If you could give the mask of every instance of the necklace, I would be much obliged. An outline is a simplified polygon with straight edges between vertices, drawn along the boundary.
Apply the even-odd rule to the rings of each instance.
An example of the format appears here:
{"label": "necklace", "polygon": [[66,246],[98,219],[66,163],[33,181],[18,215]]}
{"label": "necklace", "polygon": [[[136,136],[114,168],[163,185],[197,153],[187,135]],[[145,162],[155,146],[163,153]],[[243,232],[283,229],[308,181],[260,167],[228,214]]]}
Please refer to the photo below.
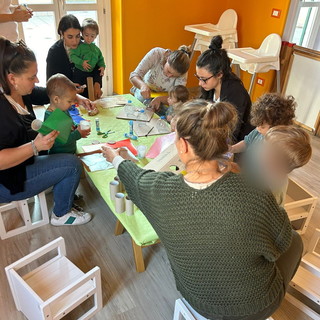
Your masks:
{"label": "necklace", "polygon": [[30,113],[18,103],[10,96],[5,94],[4,92],[3,94],[5,97],[14,108],[18,114],[25,115],[29,115]]}

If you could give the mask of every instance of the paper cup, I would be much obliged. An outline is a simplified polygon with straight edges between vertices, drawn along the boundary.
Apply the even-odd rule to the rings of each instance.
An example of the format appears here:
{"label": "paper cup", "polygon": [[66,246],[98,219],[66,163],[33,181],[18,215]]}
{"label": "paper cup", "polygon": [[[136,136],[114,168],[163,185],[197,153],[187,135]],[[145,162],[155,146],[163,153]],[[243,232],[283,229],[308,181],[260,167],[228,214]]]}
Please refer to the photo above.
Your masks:
{"label": "paper cup", "polygon": [[112,181],[111,181],[109,185],[110,191],[110,197],[112,201],[115,201],[115,198],[116,194],[120,192],[120,185],[119,181],[114,181],[116,180]]}
{"label": "paper cup", "polygon": [[115,198],[115,209],[116,213],[120,214],[124,212],[125,210],[125,195],[122,193],[116,193]]}
{"label": "paper cup", "polygon": [[127,195],[125,198],[125,210],[127,215],[129,216],[134,214],[134,205],[133,203]]}
{"label": "paper cup", "polygon": [[114,177],[114,180],[119,182],[119,192],[125,193],[123,192],[125,192],[125,188],[123,184],[120,180],[118,176]]}
{"label": "paper cup", "polygon": [[138,158],[145,158],[147,149],[148,148],[144,145],[139,145],[138,147],[137,145]]}
{"label": "paper cup", "polygon": [[81,120],[80,123],[80,128],[81,130],[85,130],[90,129],[91,126],[89,121],[85,120]]}

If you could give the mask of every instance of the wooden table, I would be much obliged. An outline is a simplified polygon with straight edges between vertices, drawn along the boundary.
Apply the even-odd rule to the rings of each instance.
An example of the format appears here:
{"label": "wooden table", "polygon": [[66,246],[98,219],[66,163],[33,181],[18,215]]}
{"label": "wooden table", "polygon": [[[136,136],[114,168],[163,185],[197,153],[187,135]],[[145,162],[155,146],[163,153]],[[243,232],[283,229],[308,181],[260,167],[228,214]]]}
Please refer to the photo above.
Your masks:
{"label": "wooden table", "polygon": [[[142,252],[142,248],[155,244],[159,242],[158,236],[149,222],[140,210],[135,207],[134,215],[129,216],[125,213],[119,214],[115,213],[115,206],[113,202],[110,198],[109,184],[117,174],[115,168],[106,170],[91,172],[86,171],[87,176],[98,190],[110,209],[115,215],[117,219],[114,234],[118,235],[122,234],[125,229],[131,236],[136,269],[139,273],[145,271],[145,266]],[[90,118],[87,114],[82,116],[86,119],[91,120],[91,133],[89,137],[78,141],[78,153],[83,153],[82,146],[91,144],[95,139],[101,142],[107,142],[111,140],[119,141],[125,139],[124,134],[129,131],[128,121],[124,120],[116,119],[116,116],[122,107],[116,107],[107,109],[99,108],[100,113],[96,116]],[[131,141],[135,146],[140,145],[145,145],[149,148],[158,136],[149,136],[147,137],[141,137],[136,141]],[[95,128],[95,118],[99,118],[101,131],[104,132],[109,130],[116,131],[107,138],[102,138],[102,136],[97,134]],[[130,100],[135,106],[143,105],[138,100],[131,95],[120,95]],[[146,158],[139,161],[138,165],[144,166],[149,162]]]}

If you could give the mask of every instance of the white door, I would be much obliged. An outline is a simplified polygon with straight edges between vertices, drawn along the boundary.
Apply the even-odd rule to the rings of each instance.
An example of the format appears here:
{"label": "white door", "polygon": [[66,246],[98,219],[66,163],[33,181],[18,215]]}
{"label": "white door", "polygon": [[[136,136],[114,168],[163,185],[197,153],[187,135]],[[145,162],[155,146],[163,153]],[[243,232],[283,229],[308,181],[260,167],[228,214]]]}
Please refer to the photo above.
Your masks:
{"label": "white door", "polygon": [[33,17],[27,22],[20,24],[19,29],[19,37],[25,40],[26,44],[35,52],[37,59],[39,72],[38,73],[40,85],[45,86],[46,80],[46,59],[49,48],[59,39],[57,32],[57,26],[62,16],[66,14],[74,14],[79,20],[81,25],[83,18],[94,18],[99,24],[100,33],[96,43],[101,50],[106,62],[106,71],[103,80],[103,88],[104,95],[112,94],[113,90],[112,67],[112,50],[111,27],[111,15],[110,0],[13,0],[12,3],[19,4],[17,3],[26,4],[34,11]]}

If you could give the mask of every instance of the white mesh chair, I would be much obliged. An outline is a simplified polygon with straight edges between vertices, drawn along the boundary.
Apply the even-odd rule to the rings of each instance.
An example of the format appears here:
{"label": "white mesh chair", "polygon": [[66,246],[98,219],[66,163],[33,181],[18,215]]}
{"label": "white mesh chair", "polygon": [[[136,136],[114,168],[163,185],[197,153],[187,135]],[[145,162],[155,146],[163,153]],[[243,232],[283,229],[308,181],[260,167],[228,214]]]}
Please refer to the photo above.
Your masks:
{"label": "white mesh chair", "polygon": [[[31,230],[39,227],[49,223],[49,218],[46,200],[45,196],[45,192],[41,192],[40,194],[35,196],[35,200],[34,203],[39,205],[41,213],[41,218],[36,221],[32,221],[32,217],[29,210],[28,199],[17,201],[13,201],[9,203],[4,204],[0,204],[0,235],[1,239],[5,239]],[[5,223],[3,214],[8,211],[12,210],[14,209],[18,210],[22,220],[23,225],[21,225],[13,229],[9,230]]]}
{"label": "white mesh chair", "polygon": [[257,72],[258,73],[262,73],[267,72],[270,70],[277,70],[277,90],[280,94],[280,58],[279,58],[281,47],[281,37],[277,34],[274,33],[267,36],[263,41],[261,45],[258,49],[251,48],[249,47],[245,48],[227,49],[228,55],[232,60],[232,65],[239,65],[242,70],[246,71],[252,75],[251,80],[249,91],[248,91],[251,95]]}
{"label": "white mesh chair", "polygon": [[[173,320],[206,320],[208,319],[202,316],[192,308],[188,302],[184,299],[177,299],[175,303],[174,315]],[[265,320],[274,320],[272,319],[274,318],[270,317],[269,318]]]}
{"label": "white mesh chair", "polygon": [[238,19],[236,11],[232,9],[227,9],[221,16],[217,24],[208,23],[191,25],[186,25],[184,29],[191,32],[195,33],[194,40],[191,49],[191,59],[195,51],[199,51],[202,52],[208,49],[210,43],[213,36],[221,35],[223,40],[223,48],[237,48],[238,44],[237,25],[237,21]]}
{"label": "white mesh chair", "polygon": [[[294,277],[290,283],[290,286],[295,289],[306,297],[303,303],[292,295],[288,293],[286,295],[286,299],[298,308],[315,320],[320,320],[320,315],[316,309],[320,310],[319,309],[320,303],[320,229],[316,229],[314,234],[310,242],[306,253],[303,257],[300,265]],[[309,305],[305,304],[308,300],[310,301]],[[313,308],[314,305],[317,308]]]}
{"label": "white mesh chair", "polygon": [[[23,313],[28,320],[53,320],[60,319],[85,301],[89,299],[93,296],[93,305],[90,309],[80,316],[81,320],[89,319],[102,308],[101,279],[99,267],[95,267],[86,273],[84,273],[66,257],[65,243],[63,238],[60,237],[53,241],[33,252],[5,268],[6,273],[14,300],[17,309]],[[30,268],[37,261],[39,265],[41,259],[53,254],[57,254],[54,257],[27,273],[22,275],[21,271],[26,269],[26,265]]]}

